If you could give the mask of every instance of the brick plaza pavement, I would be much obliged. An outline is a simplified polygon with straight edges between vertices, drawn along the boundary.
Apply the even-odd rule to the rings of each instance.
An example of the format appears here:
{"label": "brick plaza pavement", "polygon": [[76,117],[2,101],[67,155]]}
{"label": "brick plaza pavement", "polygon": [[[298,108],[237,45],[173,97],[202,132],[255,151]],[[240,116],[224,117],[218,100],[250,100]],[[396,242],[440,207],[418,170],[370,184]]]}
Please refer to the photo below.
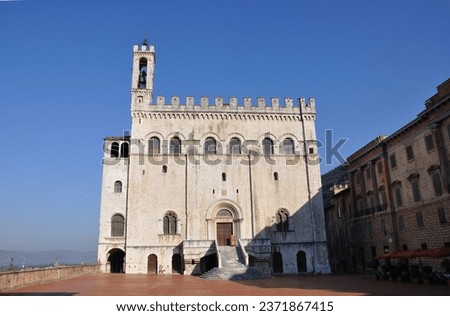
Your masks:
{"label": "brick plaza pavement", "polygon": [[374,276],[334,275],[291,275],[275,276],[269,279],[237,281],[219,280],[206,280],[194,276],[172,275],[139,275],[117,274],[99,274],[95,275],[85,276],[44,284],[31,286],[10,291],[1,292],[0,295],[70,295],[93,296],[240,296],[340,296],[376,295],[391,296],[397,295],[406,296],[450,296],[450,286],[386,281],[377,281]]}

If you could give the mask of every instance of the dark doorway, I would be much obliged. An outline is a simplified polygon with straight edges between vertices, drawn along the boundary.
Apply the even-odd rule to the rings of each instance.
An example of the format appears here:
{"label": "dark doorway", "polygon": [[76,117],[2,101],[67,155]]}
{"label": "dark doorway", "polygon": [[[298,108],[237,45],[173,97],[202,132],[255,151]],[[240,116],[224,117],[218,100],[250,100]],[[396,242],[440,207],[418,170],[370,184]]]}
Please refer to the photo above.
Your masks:
{"label": "dark doorway", "polygon": [[233,223],[217,223],[217,239],[219,246],[222,246],[231,245],[231,236],[233,233]]}
{"label": "dark doorway", "polygon": [[148,274],[157,274],[158,272],[158,263],[157,256],[154,254],[152,254],[148,256]]}
{"label": "dark doorway", "polygon": [[182,259],[180,254],[174,254],[172,257],[172,273],[177,273],[181,274],[183,273],[182,268]]}
{"label": "dark doorway", "polygon": [[112,251],[111,249],[108,259],[110,266],[110,273],[124,273],[124,264],[125,252],[119,249],[113,249]]}
{"label": "dark doorway", "polygon": [[306,255],[304,251],[299,251],[297,254],[297,269],[299,273],[306,272],[307,272],[307,268]]}
{"label": "dark doorway", "polygon": [[217,256],[216,254],[212,254],[201,258],[200,263],[200,269],[202,274],[214,268],[214,267],[218,267],[218,263]]}
{"label": "dark doorway", "polygon": [[248,256],[249,262],[249,266],[255,266],[255,257],[251,255]]}
{"label": "dark doorway", "polygon": [[280,252],[277,252],[273,253],[273,272],[276,273],[283,273],[283,263],[282,256]]}

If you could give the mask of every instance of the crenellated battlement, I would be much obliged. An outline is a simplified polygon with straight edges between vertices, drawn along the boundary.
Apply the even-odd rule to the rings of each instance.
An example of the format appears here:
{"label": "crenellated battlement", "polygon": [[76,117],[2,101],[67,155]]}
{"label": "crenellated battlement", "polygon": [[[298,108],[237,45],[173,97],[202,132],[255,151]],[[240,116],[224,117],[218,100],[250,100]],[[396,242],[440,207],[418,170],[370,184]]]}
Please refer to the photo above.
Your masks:
{"label": "crenellated battlement", "polygon": [[310,97],[307,104],[305,98],[300,98],[295,101],[291,98],[285,98],[281,100],[278,98],[271,98],[268,100],[262,97],[258,97],[254,103],[251,97],[244,97],[240,104],[237,97],[231,97],[225,100],[223,97],[214,97],[211,103],[209,97],[203,96],[198,100],[191,96],[186,97],[183,101],[179,96],[173,96],[168,100],[163,96],[156,96],[156,104],[145,105],[139,102],[135,102],[134,110],[138,110],[171,111],[169,110],[188,111],[207,111],[230,112],[244,112],[261,113],[274,112],[298,114],[315,114],[315,100]]}
{"label": "crenellated battlement", "polygon": [[143,45],[134,45],[133,48],[133,52],[146,51],[152,52],[155,53],[155,46],[153,45],[148,46],[145,44],[141,44]]}

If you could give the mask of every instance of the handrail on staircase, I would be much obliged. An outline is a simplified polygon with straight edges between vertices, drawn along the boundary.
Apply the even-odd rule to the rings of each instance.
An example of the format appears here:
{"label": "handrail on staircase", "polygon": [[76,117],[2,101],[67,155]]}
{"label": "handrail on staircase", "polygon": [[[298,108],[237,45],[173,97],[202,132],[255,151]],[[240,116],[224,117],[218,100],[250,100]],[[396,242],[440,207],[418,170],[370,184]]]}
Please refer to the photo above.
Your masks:
{"label": "handrail on staircase", "polygon": [[247,252],[246,252],[244,247],[243,247],[240,239],[238,237],[238,250],[242,256],[244,261],[244,263],[248,268],[249,262],[249,260]]}
{"label": "handrail on staircase", "polygon": [[222,268],[222,261],[219,249],[217,240],[214,240],[214,246],[216,250],[218,263],[218,268]]}

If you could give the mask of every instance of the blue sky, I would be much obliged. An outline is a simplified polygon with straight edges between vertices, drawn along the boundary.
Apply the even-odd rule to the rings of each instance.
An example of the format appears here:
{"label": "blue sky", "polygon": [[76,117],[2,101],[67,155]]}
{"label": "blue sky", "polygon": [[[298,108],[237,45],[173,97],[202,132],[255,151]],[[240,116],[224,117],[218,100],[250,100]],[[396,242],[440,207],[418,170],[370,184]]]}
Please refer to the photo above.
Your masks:
{"label": "blue sky", "polygon": [[[379,134],[390,134],[415,117],[423,108],[424,101],[436,92],[436,86],[450,77],[450,51],[448,14],[450,2],[445,0],[390,1],[334,0],[297,0],[265,1],[261,0],[197,1],[118,1],[49,1],[29,0],[25,1],[0,1],[0,133],[2,141],[0,160],[0,249],[21,250],[69,249],[80,250],[96,249],[100,200],[102,143],[103,137],[119,135],[130,127],[130,82],[132,45],[142,41],[144,31],[156,49],[155,95],[245,97],[315,97],[317,109],[317,136],[323,143],[326,129],[334,129],[334,140],[350,138],[340,151],[345,158]],[[334,159],[334,165],[322,165],[323,173],[339,163]]]}

